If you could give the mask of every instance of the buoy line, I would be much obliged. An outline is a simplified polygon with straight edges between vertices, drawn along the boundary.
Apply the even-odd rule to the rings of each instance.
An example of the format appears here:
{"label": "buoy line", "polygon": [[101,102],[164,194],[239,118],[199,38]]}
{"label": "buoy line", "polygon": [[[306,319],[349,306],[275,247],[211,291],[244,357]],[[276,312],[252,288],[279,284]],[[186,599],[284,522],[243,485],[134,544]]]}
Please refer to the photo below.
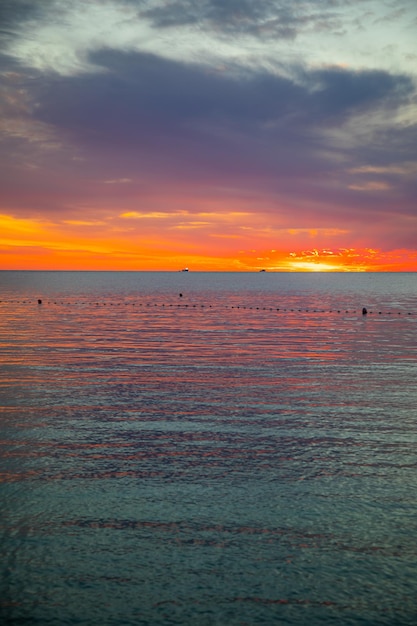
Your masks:
{"label": "buoy line", "polygon": [[[374,311],[365,307],[361,309],[325,309],[273,307],[259,306],[218,304],[218,305],[179,302],[175,303],[171,302],[167,303],[147,302],[126,302],[80,301],[72,302],[57,300],[44,300],[40,298],[34,300],[0,300],[0,304],[24,304],[31,305],[36,304],[40,309],[46,305],[60,306],[101,307],[118,307],[122,306],[143,307],[157,307],[166,308],[173,307],[183,309],[221,309],[259,311],[265,311],[281,313],[291,313],[312,314],[361,315],[364,319],[369,315],[391,316],[394,315],[406,315],[410,316],[415,313],[400,311],[389,311],[378,310]],[[181,299],[183,294],[178,294]]]}

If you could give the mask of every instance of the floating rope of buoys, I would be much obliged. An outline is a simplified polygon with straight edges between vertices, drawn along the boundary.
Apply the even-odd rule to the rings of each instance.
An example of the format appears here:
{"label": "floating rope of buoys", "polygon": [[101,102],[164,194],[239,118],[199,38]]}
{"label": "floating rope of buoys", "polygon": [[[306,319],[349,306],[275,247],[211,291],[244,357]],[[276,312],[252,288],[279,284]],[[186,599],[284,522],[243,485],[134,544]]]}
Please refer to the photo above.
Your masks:
{"label": "floating rope of buoys", "polygon": [[[267,306],[231,305],[219,303],[214,305],[205,303],[188,303],[183,301],[175,303],[171,302],[131,302],[127,301],[115,302],[95,301],[91,302],[85,301],[76,302],[72,301],[68,302],[60,301],[44,301],[41,297],[35,300],[38,306],[48,304],[52,304],[56,306],[74,306],[85,307],[92,306],[99,307],[104,306],[119,307],[123,305],[127,306],[150,307],[171,307],[175,306],[179,309],[199,308],[204,309],[224,309],[259,311],[265,311],[283,313],[330,314],[361,315],[364,319],[374,314],[381,316],[405,315],[412,316],[414,312],[397,311],[369,310],[366,306],[358,310],[326,309],[294,308],[288,309],[286,308]],[[4,305],[11,304],[33,304],[32,300],[16,300],[0,300],[0,304]],[[184,299],[184,295],[180,292],[179,297]]]}

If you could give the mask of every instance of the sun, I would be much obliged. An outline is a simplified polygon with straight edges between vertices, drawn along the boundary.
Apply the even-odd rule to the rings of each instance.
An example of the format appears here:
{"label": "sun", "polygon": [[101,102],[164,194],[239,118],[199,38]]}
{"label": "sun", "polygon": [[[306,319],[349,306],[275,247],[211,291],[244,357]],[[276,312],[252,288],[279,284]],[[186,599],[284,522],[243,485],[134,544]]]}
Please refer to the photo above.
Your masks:
{"label": "sun", "polygon": [[344,265],[320,261],[295,261],[290,264],[290,268],[296,271],[325,272],[349,271],[350,269]]}

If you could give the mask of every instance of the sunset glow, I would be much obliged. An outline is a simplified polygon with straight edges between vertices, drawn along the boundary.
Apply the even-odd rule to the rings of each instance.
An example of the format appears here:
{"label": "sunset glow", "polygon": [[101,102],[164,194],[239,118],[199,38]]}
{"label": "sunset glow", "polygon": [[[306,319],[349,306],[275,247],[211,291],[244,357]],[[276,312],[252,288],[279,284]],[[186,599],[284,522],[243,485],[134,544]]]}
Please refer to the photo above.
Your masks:
{"label": "sunset glow", "polygon": [[45,2],[32,9],[28,3],[17,0],[1,9],[6,32],[0,52],[0,153],[2,161],[0,195],[0,269],[178,270],[186,266],[195,271],[417,271],[417,131],[415,41],[416,4],[401,0],[393,11],[375,0],[346,4],[327,1],[290,6],[264,1],[223,3],[166,3],[158,0]]}

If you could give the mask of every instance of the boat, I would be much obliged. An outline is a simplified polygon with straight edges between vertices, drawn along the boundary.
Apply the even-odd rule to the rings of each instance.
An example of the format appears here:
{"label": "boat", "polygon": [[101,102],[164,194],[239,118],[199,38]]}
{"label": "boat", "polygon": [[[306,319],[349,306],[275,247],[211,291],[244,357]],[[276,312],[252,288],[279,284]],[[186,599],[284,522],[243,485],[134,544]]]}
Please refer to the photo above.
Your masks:
{"label": "boat", "polygon": [[184,272],[188,272],[189,271],[188,267],[184,268],[180,271]]}

